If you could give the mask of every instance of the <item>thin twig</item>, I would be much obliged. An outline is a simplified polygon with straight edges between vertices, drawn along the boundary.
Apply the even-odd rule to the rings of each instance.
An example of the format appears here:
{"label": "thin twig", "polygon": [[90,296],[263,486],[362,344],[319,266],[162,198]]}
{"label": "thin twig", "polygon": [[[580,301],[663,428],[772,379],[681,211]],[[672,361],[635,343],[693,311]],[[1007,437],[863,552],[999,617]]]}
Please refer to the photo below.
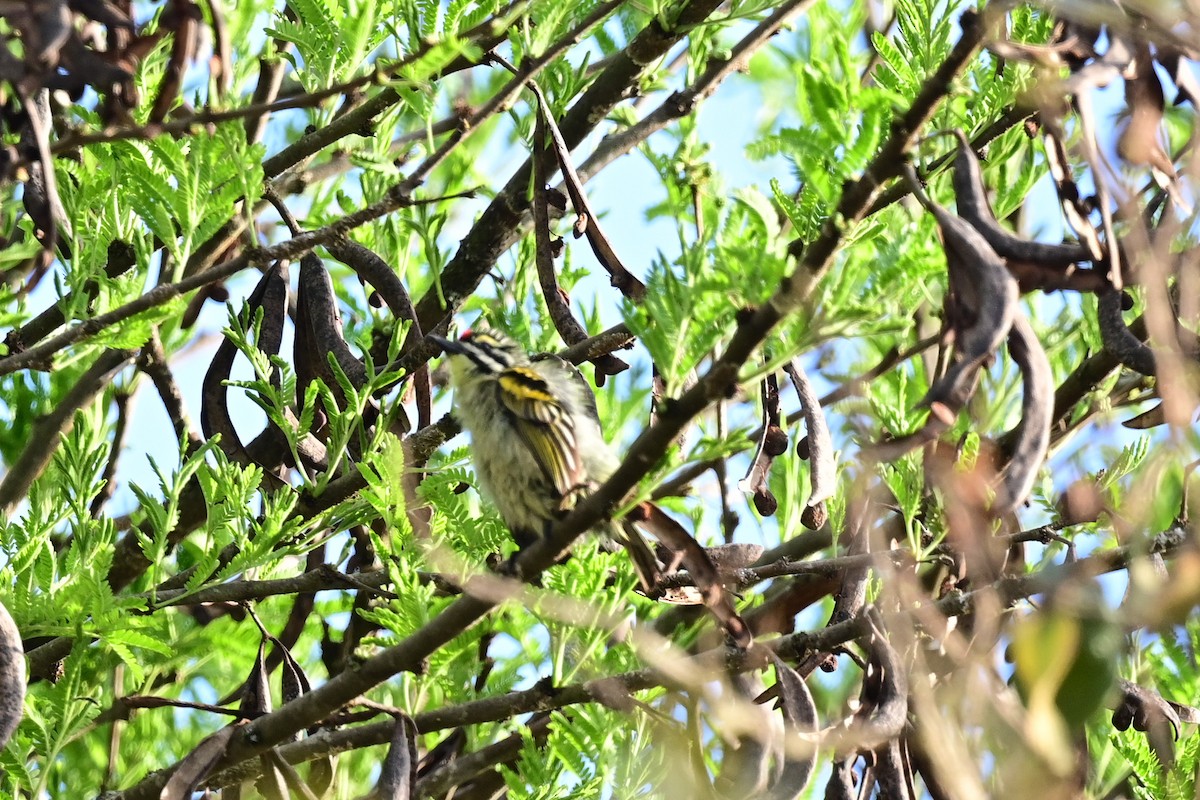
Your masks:
{"label": "thin twig", "polygon": [[48,466],[62,438],[72,430],[76,412],[87,405],[99,394],[109,387],[111,377],[126,365],[134,356],[134,351],[110,349],[104,351],[78,379],[67,393],[49,412],[34,423],[28,442],[20,454],[12,463],[0,482],[0,517],[11,519],[15,509],[26,496],[33,483]]}
{"label": "thin twig", "polygon": [[[526,714],[591,702],[620,693],[631,693],[661,686],[673,686],[675,682],[653,669],[644,669],[548,690],[540,686],[416,714],[412,718],[421,733],[505,720]],[[1004,578],[968,593],[953,593],[930,605],[938,615],[950,619],[970,612],[977,600],[998,593],[1008,604],[1042,593],[1050,586],[1069,578],[1087,578],[1127,568],[1132,560],[1149,552],[1172,553],[1188,538],[1185,530],[1172,528],[1152,540],[1094,554],[1072,563],[1016,578]],[[391,720],[342,730],[326,730],[298,742],[279,747],[279,754],[290,763],[299,763],[343,752],[388,743],[395,728]],[[773,640],[768,646],[781,656],[792,661],[810,652],[826,652],[871,633],[871,625],[864,615],[810,632],[800,632]],[[754,655],[727,649],[720,653],[706,652],[692,658],[697,676],[714,678],[730,669],[738,671],[758,668],[764,664]],[[254,779],[260,766],[252,759],[217,775],[213,783],[223,785]],[[886,629],[913,624],[929,610],[907,609],[883,615]],[[135,800],[143,795],[130,788],[112,800]],[[1038,541],[1045,534],[1039,529],[1018,534]]]}

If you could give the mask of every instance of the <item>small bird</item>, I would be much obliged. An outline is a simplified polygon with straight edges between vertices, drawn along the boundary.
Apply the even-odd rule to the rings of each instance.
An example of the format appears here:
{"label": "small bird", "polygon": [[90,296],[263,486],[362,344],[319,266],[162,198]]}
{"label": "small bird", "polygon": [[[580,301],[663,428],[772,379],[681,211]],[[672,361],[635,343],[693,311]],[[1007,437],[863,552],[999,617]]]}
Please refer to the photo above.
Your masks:
{"label": "small bird", "polygon": [[[521,549],[547,534],[555,522],[614,471],[619,461],[604,439],[593,394],[582,375],[570,363],[554,355],[531,357],[518,343],[498,331],[468,331],[457,341],[430,336],[448,355],[455,400],[454,413],[471,436],[474,466],[482,490],[494,503]],[[658,569],[648,546],[630,525],[624,525],[619,540],[629,549],[644,589],[650,589]]]}

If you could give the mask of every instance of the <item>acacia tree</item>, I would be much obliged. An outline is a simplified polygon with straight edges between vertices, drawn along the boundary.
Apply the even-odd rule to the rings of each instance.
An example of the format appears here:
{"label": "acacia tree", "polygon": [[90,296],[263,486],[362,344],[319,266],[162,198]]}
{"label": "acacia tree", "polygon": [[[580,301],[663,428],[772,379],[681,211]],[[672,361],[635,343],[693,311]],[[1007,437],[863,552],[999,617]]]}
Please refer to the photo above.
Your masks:
{"label": "acacia tree", "polygon": [[[204,789],[232,797],[776,797],[1193,796],[1197,763],[1196,562],[1187,491],[1195,456],[1196,263],[1191,254],[1196,11],[1187,4],[1006,5],[982,10],[919,0],[871,5],[804,1],[227,3],[169,0],[159,8],[121,1],[7,4],[0,20],[4,198],[2,408],[3,597],[24,642],[2,624],[0,711],[19,727],[0,756],[8,795],[180,799]],[[493,568],[515,546],[495,511],[475,490],[470,456],[429,339],[473,324],[502,328],[534,352],[557,352],[583,369],[622,465],[506,570]],[[659,536],[657,575],[640,588],[626,554],[605,552],[585,531],[623,514]],[[769,180],[749,181],[709,145],[732,131]],[[667,220],[655,258],[635,261],[649,219]],[[595,180],[633,162],[653,177],[622,185]],[[723,104],[749,91],[763,113],[744,120]]]}

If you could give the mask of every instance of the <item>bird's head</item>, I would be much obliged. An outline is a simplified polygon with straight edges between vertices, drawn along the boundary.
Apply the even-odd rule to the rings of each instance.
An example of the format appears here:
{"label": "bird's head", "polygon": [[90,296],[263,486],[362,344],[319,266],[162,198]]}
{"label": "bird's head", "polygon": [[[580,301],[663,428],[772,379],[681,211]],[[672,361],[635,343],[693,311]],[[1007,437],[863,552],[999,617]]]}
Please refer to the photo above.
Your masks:
{"label": "bird's head", "polygon": [[494,376],[510,367],[530,364],[529,357],[522,346],[506,334],[493,330],[468,330],[456,341],[432,335],[427,338],[440,345],[449,358],[452,382],[457,386]]}

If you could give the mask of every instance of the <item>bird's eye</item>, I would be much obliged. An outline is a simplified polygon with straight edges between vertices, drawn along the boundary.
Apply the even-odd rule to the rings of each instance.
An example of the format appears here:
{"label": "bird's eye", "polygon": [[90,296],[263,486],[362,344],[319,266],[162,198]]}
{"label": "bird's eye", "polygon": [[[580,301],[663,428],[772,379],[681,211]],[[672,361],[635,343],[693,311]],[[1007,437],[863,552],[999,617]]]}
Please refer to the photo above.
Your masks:
{"label": "bird's eye", "polygon": [[471,329],[468,329],[462,333],[460,337],[460,341],[466,342],[471,341],[475,334]]}

